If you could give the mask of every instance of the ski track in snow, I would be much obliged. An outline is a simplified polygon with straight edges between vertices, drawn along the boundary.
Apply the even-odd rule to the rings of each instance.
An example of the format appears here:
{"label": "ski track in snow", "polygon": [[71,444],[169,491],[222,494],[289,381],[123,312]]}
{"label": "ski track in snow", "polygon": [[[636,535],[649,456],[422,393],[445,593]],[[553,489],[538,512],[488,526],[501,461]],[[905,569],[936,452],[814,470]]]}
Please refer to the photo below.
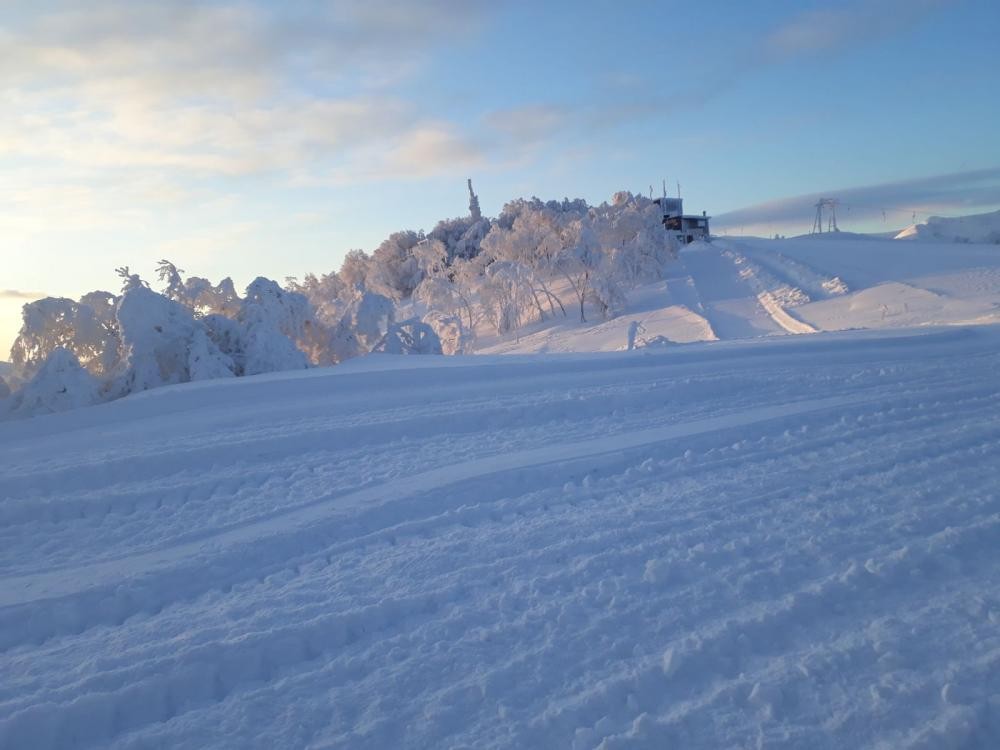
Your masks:
{"label": "ski track in snow", "polygon": [[295,747],[659,748],[666,747],[996,747],[1000,741],[1000,405],[1000,330],[955,330],[898,337],[796,337],[651,354],[562,358],[341,374],[167,390],[161,395],[33,421],[28,432],[0,425],[0,748]]}
{"label": "ski track in snow", "polygon": [[844,295],[850,291],[845,283],[837,276],[825,276],[800,261],[791,259],[771,247],[753,246],[747,243],[727,241],[728,245],[737,249],[742,254],[748,257],[791,286],[800,288],[807,293],[817,298],[822,299]]}
{"label": "ski track in snow", "polygon": [[714,334],[720,339],[740,339],[780,333],[815,333],[816,329],[788,313],[779,300],[788,296],[800,302],[809,300],[800,291],[777,282],[736,252],[729,243],[718,241],[711,244],[698,244],[682,251],[681,260],[692,279],[698,295],[702,315],[707,319]]}

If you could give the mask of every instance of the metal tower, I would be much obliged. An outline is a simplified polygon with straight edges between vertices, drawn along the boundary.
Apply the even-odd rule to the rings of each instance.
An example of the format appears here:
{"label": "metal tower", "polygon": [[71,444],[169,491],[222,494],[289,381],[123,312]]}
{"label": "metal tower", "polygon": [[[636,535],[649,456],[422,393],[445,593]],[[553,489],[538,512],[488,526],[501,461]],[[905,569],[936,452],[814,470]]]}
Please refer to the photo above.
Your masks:
{"label": "metal tower", "polygon": [[815,204],[816,212],[814,222],[811,234],[823,233],[824,229],[824,208],[828,212],[826,228],[826,232],[839,232],[836,220],[836,207],[840,201],[836,199],[822,198]]}

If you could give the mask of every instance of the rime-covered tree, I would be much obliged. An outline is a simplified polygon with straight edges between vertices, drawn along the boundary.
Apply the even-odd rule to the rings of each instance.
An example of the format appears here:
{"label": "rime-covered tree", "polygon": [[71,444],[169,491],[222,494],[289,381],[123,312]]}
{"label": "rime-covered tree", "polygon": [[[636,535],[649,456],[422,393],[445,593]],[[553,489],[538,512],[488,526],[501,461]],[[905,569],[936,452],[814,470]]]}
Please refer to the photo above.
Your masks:
{"label": "rime-covered tree", "polygon": [[353,288],[348,286],[336,272],[331,272],[318,277],[312,273],[306,274],[302,283],[293,278],[286,279],[286,288],[290,291],[301,294],[306,297],[313,309],[316,319],[327,325],[335,325],[343,314],[346,307],[353,295]]}
{"label": "rime-covered tree", "polygon": [[394,233],[379,245],[372,254],[369,274],[366,281],[368,287],[394,300],[399,301],[410,297],[422,279],[422,274],[412,251],[424,238],[422,233],[407,230]]}
{"label": "rime-covered tree", "polygon": [[243,327],[243,342],[244,374],[249,375],[282,370],[301,369],[308,366],[309,360],[297,343],[310,341],[314,321],[308,300],[301,294],[284,290],[275,282],[259,276],[248,286],[238,318]]}
{"label": "rime-covered tree", "polygon": [[67,298],[46,298],[24,305],[22,309],[22,326],[11,350],[11,360],[14,367],[13,378],[16,382],[26,381],[32,377],[55,349],[63,348],[71,352],[78,361],[95,376],[102,377],[112,369],[117,361],[119,344],[116,325],[110,316],[109,305],[113,311],[114,297],[105,293],[95,292],[85,296],[79,303]]}
{"label": "rime-covered tree", "polygon": [[359,289],[366,289],[367,281],[371,268],[371,259],[363,250],[354,249],[347,252],[343,261],[338,275],[350,292]]}
{"label": "rime-covered tree", "polygon": [[195,318],[187,307],[141,285],[133,285],[122,297],[118,304],[116,313],[121,339],[123,355],[114,385],[115,394],[122,395],[183,382],[234,376],[234,365],[230,358],[221,351],[208,334],[206,328]]}
{"label": "rime-covered tree", "polygon": [[390,325],[383,337],[372,347],[372,352],[377,353],[415,355],[424,354],[442,354],[441,342],[431,326],[419,320],[410,319]]}
{"label": "rime-covered tree", "polygon": [[442,353],[446,355],[454,355],[468,353],[472,343],[472,334],[470,329],[466,328],[459,316],[446,314],[435,311],[431,311],[423,316],[422,321],[431,328],[439,339]]}
{"label": "rime-covered tree", "polygon": [[98,403],[104,399],[101,382],[82,367],[72,352],[66,348],[58,347],[50,352],[41,366],[20,389],[0,402],[0,418],[18,418],[59,412],[91,405]]}

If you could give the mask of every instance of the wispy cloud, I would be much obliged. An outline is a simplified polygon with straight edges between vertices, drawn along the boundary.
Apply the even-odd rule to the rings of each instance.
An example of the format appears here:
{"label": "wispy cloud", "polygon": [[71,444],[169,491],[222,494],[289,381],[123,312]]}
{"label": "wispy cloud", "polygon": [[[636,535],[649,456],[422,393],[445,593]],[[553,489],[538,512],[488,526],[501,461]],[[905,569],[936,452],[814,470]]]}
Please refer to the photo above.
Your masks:
{"label": "wispy cloud", "polygon": [[722,214],[713,218],[714,229],[742,231],[749,234],[780,230],[787,227],[809,229],[814,211],[814,205],[822,196],[839,200],[838,214],[842,229],[862,228],[885,223],[887,229],[900,228],[913,220],[924,221],[932,214],[959,214],[990,210],[1000,207],[1000,167],[944,174],[908,180],[813,193],[766,202]]}
{"label": "wispy cloud", "polygon": [[393,89],[450,36],[474,31],[484,18],[487,4],[440,0],[400,6],[387,0],[348,0],[317,6],[311,3],[156,4],[100,0],[85,6],[58,2],[54,11],[36,14],[24,13],[10,20],[0,38],[0,105],[7,114],[0,123],[0,154],[100,169],[140,168],[226,175],[292,170],[342,161],[356,148],[420,136],[429,127],[412,98]]}
{"label": "wispy cloud", "polygon": [[923,20],[929,13],[955,0],[865,0],[835,7],[804,11],[776,28],[762,41],[759,59],[763,62],[783,62],[800,57],[828,53],[870,42],[877,39],[900,34]]}
{"label": "wispy cloud", "polygon": [[12,289],[0,289],[0,299],[11,300],[22,300],[29,301],[39,299],[47,296],[41,292]]}
{"label": "wispy cloud", "polygon": [[571,120],[578,125],[598,132],[643,118],[665,118],[682,110],[688,112],[701,108],[768,69],[837,54],[906,33],[927,20],[931,14],[958,0],[850,0],[836,7],[795,13],[760,36],[742,44],[738,41],[706,51],[685,70],[685,75],[673,78],[656,71],[637,72],[632,70],[607,73],[596,84],[592,104],[577,107]]}

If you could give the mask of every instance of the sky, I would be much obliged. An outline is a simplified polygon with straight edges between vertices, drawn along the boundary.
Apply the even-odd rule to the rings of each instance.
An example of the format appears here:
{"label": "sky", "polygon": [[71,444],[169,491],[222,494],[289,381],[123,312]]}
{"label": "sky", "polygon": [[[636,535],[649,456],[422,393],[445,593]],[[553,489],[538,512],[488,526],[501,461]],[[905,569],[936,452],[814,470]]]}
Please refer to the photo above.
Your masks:
{"label": "sky", "polygon": [[120,0],[0,2],[0,360],[18,332],[21,305],[42,295],[77,297],[94,289],[118,290],[115,268],[127,265],[152,282],[155,262],[166,257],[191,274],[246,284],[258,275],[278,279],[334,270],[350,248],[371,249],[396,229],[431,229],[437,220],[467,213],[466,179],[471,177],[488,216],[514,197],[607,199],[616,191],[681,190],[687,210],[714,216],[714,232],[794,235],[810,230],[817,197],[838,197],[840,229],[886,232],[935,215],[959,215],[1000,209],[1000,44],[1000,5],[994,0],[888,0],[701,2],[424,0],[246,1],[137,3]]}

